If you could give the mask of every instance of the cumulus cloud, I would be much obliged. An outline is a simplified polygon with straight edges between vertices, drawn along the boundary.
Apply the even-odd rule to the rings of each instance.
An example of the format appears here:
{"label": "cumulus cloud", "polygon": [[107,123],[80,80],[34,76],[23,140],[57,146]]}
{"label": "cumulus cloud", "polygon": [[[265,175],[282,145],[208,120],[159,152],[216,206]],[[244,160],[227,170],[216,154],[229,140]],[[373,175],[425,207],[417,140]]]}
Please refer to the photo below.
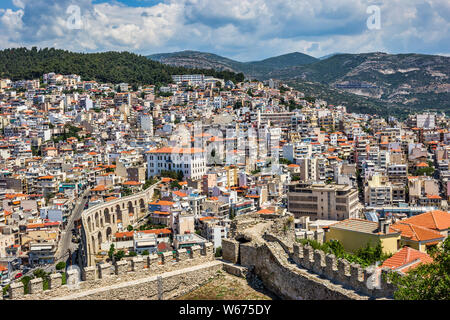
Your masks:
{"label": "cumulus cloud", "polygon": [[[355,52],[384,51],[394,53],[409,52],[450,54],[450,3],[446,0],[389,0],[375,2],[368,0],[188,0],[141,1],[142,5],[132,7],[116,1],[95,4],[89,0],[13,0],[17,10],[0,10],[0,25],[5,32],[0,33],[0,47],[5,47],[25,45],[42,47],[49,46],[77,51],[127,50],[143,54],[189,49],[213,52],[244,61],[260,59],[275,55],[298,51],[317,56],[338,52]],[[381,30],[368,30],[366,23],[368,16],[366,8],[374,3],[381,8]],[[71,4],[80,7],[81,28],[73,29],[66,27],[69,16],[67,9]]]}

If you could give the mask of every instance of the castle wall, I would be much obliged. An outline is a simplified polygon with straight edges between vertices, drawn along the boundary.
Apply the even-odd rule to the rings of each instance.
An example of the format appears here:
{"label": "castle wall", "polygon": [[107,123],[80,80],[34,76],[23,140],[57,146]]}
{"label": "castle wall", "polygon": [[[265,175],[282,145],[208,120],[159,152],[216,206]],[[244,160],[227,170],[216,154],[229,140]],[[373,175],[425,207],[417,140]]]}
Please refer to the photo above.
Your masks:
{"label": "castle wall", "polygon": [[[158,255],[152,255],[141,257],[135,257],[130,260],[122,260],[113,265],[105,263],[83,268],[80,276],[76,271],[72,270],[66,272],[67,284],[62,285],[62,279],[60,274],[50,274],[49,290],[43,290],[43,282],[41,278],[30,280],[30,292],[25,295],[23,283],[19,281],[11,283],[8,299],[15,300],[81,299],[104,299],[108,300],[121,299],[167,299],[187,292],[191,289],[204,283],[215,272],[222,269],[222,262],[214,259],[213,244],[208,242],[203,247],[195,246],[188,250],[182,249],[175,252],[168,252]],[[155,289],[158,293],[155,297]],[[76,287],[71,284],[76,283]]]}
{"label": "castle wall", "polygon": [[[395,287],[387,280],[386,276],[391,270],[383,269],[376,272],[368,268],[364,269],[359,264],[350,264],[347,260],[337,259],[334,255],[326,254],[322,251],[293,242],[288,238],[266,233],[262,238],[266,241],[259,245],[254,242],[240,243],[229,239],[230,244],[222,248],[224,260],[228,257],[234,257],[235,253],[239,252],[241,265],[253,271],[263,282],[265,286],[279,296],[285,299],[309,299],[314,300],[331,299],[335,300],[348,299],[392,298]],[[239,244],[239,249],[235,248]]]}

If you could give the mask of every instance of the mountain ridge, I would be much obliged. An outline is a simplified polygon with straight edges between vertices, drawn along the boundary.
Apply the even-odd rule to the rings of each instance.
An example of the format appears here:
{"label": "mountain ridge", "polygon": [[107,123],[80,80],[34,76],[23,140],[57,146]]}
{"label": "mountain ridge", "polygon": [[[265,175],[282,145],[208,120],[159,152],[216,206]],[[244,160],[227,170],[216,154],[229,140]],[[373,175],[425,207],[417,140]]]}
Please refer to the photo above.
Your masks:
{"label": "mountain ridge", "polygon": [[438,55],[432,55],[412,53],[402,54],[390,54],[382,52],[361,53],[357,54],[341,53],[332,54],[327,57],[295,60],[298,53],[287,54],[259,61],[243,63],[216,55],[211,56],[207,53],[196,52],[194,57],[188,51],[183,54],[174,53],[170,56],[161,56],[162,63],[183,66],[195,67],[204,64],[219,70],[225,69],[244,73],[249,78],[261,80],[276,79],[292,83],[307,82],[310,90],[316,82],[318,92],[324,92],[323,85],[327,86],[334,92],[344,92],[376,100],[381,105],[393,105],[398,104],[401,109],[419,110],[424,109],[434,109],[450,112],[450,57]]}
{"label": "mountain ridge", "polygon": [[170,65],[182,67],[213,68],[217,70],[226,70],[239,73],[239,71],[251,77],[260,78],[276,69],[289,67],[303,65],[319,61],[318,59],[308,55],[299,52],[295,52],[272,57],[257,61],[241,62],[212,53],[189,50],[175,52],[154,54],[146,56],[151,60]]}

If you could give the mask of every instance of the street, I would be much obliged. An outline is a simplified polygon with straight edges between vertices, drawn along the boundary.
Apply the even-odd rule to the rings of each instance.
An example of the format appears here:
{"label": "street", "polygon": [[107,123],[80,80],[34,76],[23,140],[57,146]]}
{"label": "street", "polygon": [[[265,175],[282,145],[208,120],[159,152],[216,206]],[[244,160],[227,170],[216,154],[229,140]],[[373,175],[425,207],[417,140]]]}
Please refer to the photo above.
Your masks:
{"label": "street", "polygon": [[90,191],[90,187],[78,198],[77,204],[72,212],[72,214],[68,217],[68,221],[65,230],[62,231],[61,235],[61,239],[59,242],[57,251],[55,255],[57,259],[55,260],[55,264],[61,261],[68,263],[69,262],[68,251],[70,248],[72,255],[72,263],[75,263],[75,253],[77,249],[79,244],[72,242],[72,231],[71,231],[74,227],[74,221],[79,219],[84,209],[87,202],[87,198],[83,198],[88,195]]}

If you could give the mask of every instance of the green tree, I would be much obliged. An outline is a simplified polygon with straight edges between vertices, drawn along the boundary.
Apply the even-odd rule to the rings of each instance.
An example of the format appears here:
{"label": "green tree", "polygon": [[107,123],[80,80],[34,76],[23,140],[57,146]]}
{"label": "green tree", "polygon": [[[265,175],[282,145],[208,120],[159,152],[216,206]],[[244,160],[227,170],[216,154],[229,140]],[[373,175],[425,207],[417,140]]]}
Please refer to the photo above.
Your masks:
{"label": "green tree", "polygon": [[129,196],[133,194],[132,190],[130,188],[126,187],[122,187],[121,193],[123,197]]}
{"label": "green tree", "polygon": [[8,293],[10,285],[9,284],[7,285],[3,288],[3,295],[6,295]]}
{"label": "green tree", "polygon": [[120,250],[114,255],[115,261],[119,261],[125,256],[125,252],[122,250]]}
{"label": "green tree", "polygon": [[329,247],[335,256],[340,257],[341,257],[344,255],[345,251],[343,245],[337,240],[331,240],[329,243]]}
{"label": "green tree", "polygon": [[289,165],[293,163],[289,160],[284,158],[280,158],[279,162],[280,164],[284,164]]}
{"label": "green tree", "polygon": [[221,248],[220,246],[216,248],[215,253],[215,257],[221,257],[222,255],[222,246]]}
{"label": "green tree", "polygon": [[110,248],[108,252],[108,255],[111,260],[113,259],[114,251],[115,253],[115,248],[114,244],[111,244]]}
{"label": "green tree", "polygon": [[414,173],[415,176],[421,176],[425,175],[428,176],[432,176],[434,173],[435,169],[432,167],[425,167],[417,169]]}
{"label": "green tree", "polygon": [[129,232],[133,231],[133,226],[132,225],[128,225],[127,228],[127,229]]}
{"label": "green tree", "polygon": [[66,267],[66,263],[62,261],[56,264],[56,270],[60,271],[61,270],[65,269]]}
{"label": "green tree", "polygon": [[28,293],[29,291],[29,282],[31,281],[32,277],[30,276],[24,276],[19,280],[23,283],[24,287],[24,293]]}
{"label": "green tree", "polygon": [[151,186],[157,182],[157,180],[153,178],[150,178],[148,181],[147,179],[143,186],[144,191],[145,190],[149,188]]}
{"label": "green tree", "polygon": [[149,251],[148,250],[144,250],[142,253],[143,256],[148,256],[149,255]]}
{"label": "green tree", "polygon": [[422,264],[415,268],[409,271],[406,275],[402,276],[396,273],[392,273],[390,276],[390,280],[397,286],[397,290],[394,293],[394,298],[398,300],[450,300],[450,236],[444,242],[441,248],[439,248],[432,254],[433,262],[428,264]]}
{"label": "green tree", "polygon": [[178,188],[176,189],[181,189],[181,185],[176,181],[172,181],[170,184],[170,188],[173,189]]}

